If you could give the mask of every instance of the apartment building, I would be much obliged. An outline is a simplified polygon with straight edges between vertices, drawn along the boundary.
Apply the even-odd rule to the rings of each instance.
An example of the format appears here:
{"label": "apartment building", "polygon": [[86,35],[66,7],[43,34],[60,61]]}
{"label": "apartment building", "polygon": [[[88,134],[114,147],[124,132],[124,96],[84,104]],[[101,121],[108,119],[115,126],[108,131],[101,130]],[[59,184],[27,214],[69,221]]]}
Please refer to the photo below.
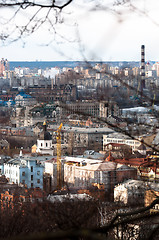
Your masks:
{"label": "apartment building", "polygon": [[[113,133],[113,130],[106,127],[100,128],[84,128],[63,126],[61,133],[62,146],[66,147],[65,148],[65,154],[66,152],[69,153],[71,155],[79,154],[83,154],[84,151],[87,150],[93,149],[95,151],[101,151],[103,147],[103,135],[107,135]],[[55,134],[51,134],[54,136],[53,142],[56,143]],[[53,130],[54,131],[58,130],[57,129],[57,126],[55,126]]]}
{"label": "apartment building", "polygon": [[75,102],[70,102],[67,104],[60,104],[61,110],[62,115],[75,114],[82,114],[88,116],[106,118],[110,116],[116,116],[116,117],[120,115],[120,111],[118,105],[113,101],[99,101],[101,102],[95,101],[79,101]]}
{"label": "apartment building", "polygon": [[117,164],[113,162],[109,162],[96,159],[79,158],[71,157],[66,157],[65,159],[64,170],[64,181],[69,185],[67,186],[81,187],[88,188],[94,184],[104,185],[103,186],[106,192],[107,192],[111,195],[113,193],[114,189],[114,185],[118,183],[123,181],[125,179],[136,179],[137,175],[137,173],[136,169],[132,168],[129,167],[122,164]]}
{"label": "apartment building", "polygon": [[140,140],[130,138],[129,136],[116,132],[113,133],[108,135],[103,135],[103,150],[105,151],[107,147],[107,144],[112,143],[116,143],[129,145],[132,149],[133,150],[137,150],[141,143]]}
{"label": "apartment building", "polygon": [[10,160],[6,163],[4,163],[4,174],[11,184],[12,183],[16,183],[19,185],[23,185],[28,187],[26,188],[35,188],[37,187],[43,189],[43,176],[44,166],[38,161],[36,157],[21,157],[13,159]]}

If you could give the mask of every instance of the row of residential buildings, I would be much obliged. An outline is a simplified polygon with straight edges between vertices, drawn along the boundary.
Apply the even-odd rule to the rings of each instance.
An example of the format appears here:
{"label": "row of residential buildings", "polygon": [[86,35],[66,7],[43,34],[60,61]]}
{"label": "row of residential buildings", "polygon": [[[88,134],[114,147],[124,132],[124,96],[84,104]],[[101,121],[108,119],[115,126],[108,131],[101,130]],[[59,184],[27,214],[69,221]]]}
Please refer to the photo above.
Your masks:
{"label": "row of residential buildings", "polygon": [[[125,162],[119,163],[112,161],[93,159],[77,157],[62,157],[62,169],[63,187],[66,183],[66,186],[70,189],[90,189],[93,187],[97,189],[94,191],[101,191],[102,195],[104,193],[107,200],[113,200],[122,202],[125,204],[135,204],[136,199],[138,199],[140,204],[144,202],[145,191],[150,189],[154,178],[152,171],[148,171],[149,178],[147,178],[147,183],[140,178],[138,181],[139,177],[137,168],[128,166],[129,164]],[[51,192],[57,188],[57,166],[56,157],[52,158],[48,157],[32,157],[22,156],[15,159],[10,160],[4,164],[4,174],[11,184],[15,183],[21,186],[24,186],[28,188],[39,188],[48,192]],[[142,202],[139,201],[142,199]],[[158,186],[159,184],[155,184]],[[159,193],[159,187],[158,190]]]}

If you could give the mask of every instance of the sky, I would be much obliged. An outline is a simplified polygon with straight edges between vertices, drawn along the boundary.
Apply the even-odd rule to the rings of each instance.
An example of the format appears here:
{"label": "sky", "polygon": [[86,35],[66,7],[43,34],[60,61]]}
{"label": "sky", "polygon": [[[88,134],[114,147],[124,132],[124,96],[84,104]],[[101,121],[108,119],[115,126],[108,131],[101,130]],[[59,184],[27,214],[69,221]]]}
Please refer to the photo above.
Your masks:
{"label": "sky", "polygon": [[[47,10],[40,11],[32,21],[30,20],[38,9],[34,8],[22,10],[18,12],[14,18],[15,8],[1,8],[0,12],[1,16],[0,22],[1,28],[0,32],[1,36],[5,36],[9,35],[8,39],[0,42],[0,58],[6,58],[10,61],[46,61],[83,60],[106,61],[140,61],[140,49],[142,44],[144,44],[146,53],[145,57],[146,61],[152,60],[159,61],[159,49],[158,45],[159,39],[159,0],[110,0],[106,1],[98,0],[75,0],[70,5],[63,9],[62,13],[51,11],[49,15],[49,21],[47,21],[34,32],[31,35],[29,31],[24,32],[24,36],[20,39],[16,41],[19,33],[29,21],[29,26],[30,32],[42,18],[46,18]],[[54,22],[58,19],[57,23]]]}

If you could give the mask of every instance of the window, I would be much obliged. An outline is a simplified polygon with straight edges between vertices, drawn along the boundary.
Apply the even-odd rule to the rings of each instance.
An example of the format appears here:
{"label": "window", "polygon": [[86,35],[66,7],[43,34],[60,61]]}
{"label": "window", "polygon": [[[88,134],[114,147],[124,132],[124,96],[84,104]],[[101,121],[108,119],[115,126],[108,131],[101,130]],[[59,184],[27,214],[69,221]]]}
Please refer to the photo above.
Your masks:
{"label": "window", "polygon": [[37,171],[37,175],[40,175],[40,171]]}
{"label": "window", "polygon": [[31,188],[33,188],[33,183],[31,183]]}
{"label": "window", "polygon": [[25,172],[22,172],[22,176],[25,176]]}
{"label": "window", "polygon": [[41,148],[43,144],[41,142]]}
{"label": "window", "polygon": [[33,181],[33,175],[31,175],[31,181]]}
{"label": "window", "polygon": [[33,172],[33,166],[31,166],[31,172]]}
{"label": "window", "polygon": [[22,184],[25,184],[25,180],[22,180]]}
{"label": "window", "polygon": [[47,142],[46,144],[46,148],[48,146]]}
{"label": "window", "polygon": [[37,183],[40,184],[40,179],[37,179]]}

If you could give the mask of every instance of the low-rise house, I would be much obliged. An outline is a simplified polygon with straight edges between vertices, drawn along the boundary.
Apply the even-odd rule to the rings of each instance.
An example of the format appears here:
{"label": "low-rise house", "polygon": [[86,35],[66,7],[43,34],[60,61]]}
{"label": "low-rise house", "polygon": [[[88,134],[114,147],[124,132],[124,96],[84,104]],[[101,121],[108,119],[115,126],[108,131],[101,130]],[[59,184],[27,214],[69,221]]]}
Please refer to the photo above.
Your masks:
{"label": "low-rise house", "polygon": [[9,160],[7,163],[4,163],[4,174],[8,179],[10,183],[16,183],[19,185],[21,184],[28,187],[29,188],[35,188],[37,187],[43,189],[43,176],[44,166],[40,163],[42,162],[38,161],[36,157],[20,157],[18,158]]}
{"label": "low-rise house", "polygon": [[158,182],[159,176],[159,162],[158,164],[159,156],[157,155],[150,155],[150,157],[149,155],[141,165],[140,163],[139,170],[141,178],[143,178],[145,180],[157,180]]}
{"label": "low-rise house", "polygon": [[130,179],[126,181],[116,186],[115,185],[114,192],[114,201],[116,202],[120,202],[125,204],[126,205],[144,205],[144,200],[145,192],[147,188],[147,186],[145,183],[145,182],[137,180],[130,180]]}
{"label": "low-rise house", "polygon": [[132,148],[128,145],[119,143],[109,143],[105,145],[105,149],[103,150],[108,151],[130,151],[131,149]]}

